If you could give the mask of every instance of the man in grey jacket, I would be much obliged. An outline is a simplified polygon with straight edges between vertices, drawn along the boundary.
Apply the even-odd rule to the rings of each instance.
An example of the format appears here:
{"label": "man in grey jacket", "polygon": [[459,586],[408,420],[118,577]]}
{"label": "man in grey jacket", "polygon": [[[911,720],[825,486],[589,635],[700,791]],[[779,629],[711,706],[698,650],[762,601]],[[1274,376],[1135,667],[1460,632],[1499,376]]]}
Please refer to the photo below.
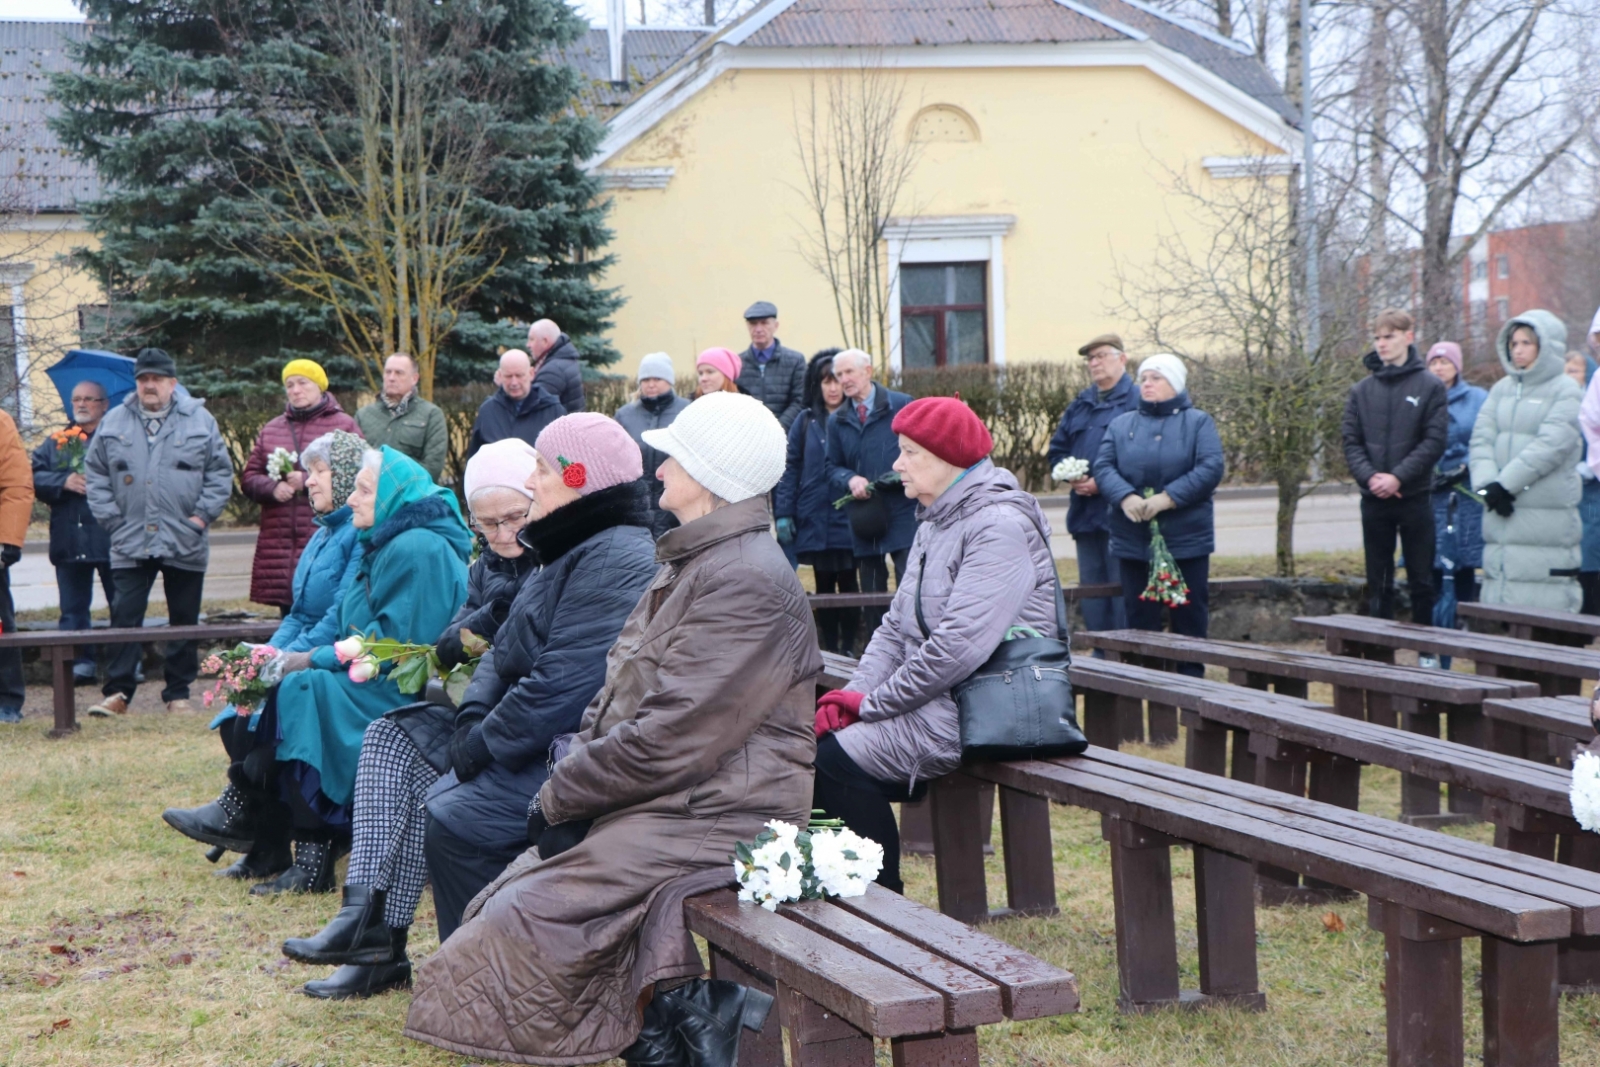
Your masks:
{"label": "man in grey jacket", "polygon": [[783,346],[776,336],[778,325],[776,305],[766,301],[758,301],[744,312],[751,343],[741,356],[742,368],[737,383],[739,390],[760,399],[777,418],[786,433],[804,407],[804,388],[807,360],[801,352]]}
{"label": "man in grey jacket", "polygon": [[[142,626],[151,588],[158,573],[162,578],[171,626],[197,625],[209,552],[207,531],[226,505],[232,488],[232,466],[216,422],[200,401],[178,394],[175,361],[163,350],[149,347],[140,351],[135,363],[136,389],[103,419],[85,457],[87,498],[94,517],[110,532],[113,588],[111,625],[118,628]],[[136,690],[135,675],[142,652],[140,644],[120,644],[108,668],[103,700],[88,713],[101,716],[124,714]],[[190,711],[189,690],[198,672],[195,641],[168,643],[165,652],[165,685],[161,696],[169,711]]]}

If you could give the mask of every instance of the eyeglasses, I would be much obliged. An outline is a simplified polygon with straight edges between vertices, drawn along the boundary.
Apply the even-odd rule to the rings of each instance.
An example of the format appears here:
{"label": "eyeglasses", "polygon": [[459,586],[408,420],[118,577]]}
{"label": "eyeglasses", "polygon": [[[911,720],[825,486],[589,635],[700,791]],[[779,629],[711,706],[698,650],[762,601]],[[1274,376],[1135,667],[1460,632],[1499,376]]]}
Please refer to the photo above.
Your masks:
{"label": "eyeglasses", "polygon": [[508,518],[496,520],[479,520],[475,517],[469,520],[469,527],[475,532],[481,533],[488,537],[495,537],[503,530],[513,533],[519,532],[527,523],[527,515],[519,515]]}

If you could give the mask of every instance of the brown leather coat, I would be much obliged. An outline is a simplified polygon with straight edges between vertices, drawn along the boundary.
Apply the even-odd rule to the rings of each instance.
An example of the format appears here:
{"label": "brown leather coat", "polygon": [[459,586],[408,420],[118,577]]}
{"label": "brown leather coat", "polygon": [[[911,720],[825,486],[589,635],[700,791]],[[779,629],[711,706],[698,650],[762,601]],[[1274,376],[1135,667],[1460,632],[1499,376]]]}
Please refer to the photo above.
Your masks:
{"label": "brown leather coat", "polygon": [[812,801],[814,679],[822,667],[814,626],[803,590],[770,534],[766,500],[761,498],[730,505],[663,535],[656,549],[662,568],[609,652],[605,685],[585,712],[582,729],[540,793],[550,823],[589,818],[596,821],[583,843],[547,862],[525,852],[467,908],[465,924],[420,969],[405,1034],[465,1055],[541,1064],[592,1063],[614,1056],[637,1037],[639,993],[650,982],[699,972],[699,960],[685,958],[680,909],[641,941],[641,928],[656,896],[673,879],[722,868],[731,882],[734,843],[751,840],[769,818],[804,824]]}

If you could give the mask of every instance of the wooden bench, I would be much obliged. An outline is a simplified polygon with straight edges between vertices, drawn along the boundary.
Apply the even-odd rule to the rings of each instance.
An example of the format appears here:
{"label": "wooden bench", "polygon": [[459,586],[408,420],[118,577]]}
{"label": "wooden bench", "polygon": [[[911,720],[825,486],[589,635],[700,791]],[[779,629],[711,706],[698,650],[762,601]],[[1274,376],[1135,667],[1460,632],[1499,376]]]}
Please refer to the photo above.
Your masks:
{"label": "wooden bench", "polygon": [[[1482,707],[1485,698],[1537,697],[1537,683],[1353,660],[1348,657],[1232,642],[1193,638],[1162,632],[1124,630],[1075,633],[1076,646],[1103,650],[1107,659],[1170,669],[1177,663],[1197,663],[1226,668],[1232,684],[1265,690],[1270,684],[1276,693],[1304,697],[1311,682],[1333,686],[1334,708],[1341,714],[1438,738],[1443,715],[1449,739],[1479,748],[1489,747]],[[1408,775],[1402,797],[1402,815],[1410,821],[1444,823],[1470,820],[1478,814],[1480,803],[1469,789],[1452,789],[1447,814],[1441,814],[1438,784],[1430,780]]]}
{"label": "wooden bench", "polygon": [[1490,724],[1489,747],[1495,751],[1528,759],[1553,762],[1561,766],[1569,766],[1569,755],[1573,746],[1586,744],[1594,739],[1596,733],[1590,717],[1590,700],[1579,696],[1486,699],[1482,708]]}
{"label": "wooden bench", "polygon": [[733,980],[774,995],[777,1009],[760,1035],[745,1035],[738,1058],[745,1067],[785,1067],[782,1033],[786,1032],[791,1067],[873,1067],[875,1038],[889,1039],[895,1067],[977,1067],[977,1027],[1009,1019],[1024,1021],[1078,1011],[1077,980],[1069,973],[935,911],[874,885],[863,897],[782,905],[775,914],[737,899],[727,888],[688,899],[683,907],[690,930],[708,941],[713,978]]}
{"label": "wooden bench", "polygon": [[1536,681],[1545,696],[1579,694],[1583,680],[1600,677],[1600,650],[1570,648],[1552,656],[1549,644],[1353,615],[1295,617],[1294,624],[1303,630],[1324,636],[1328,653],[1392,663],[1395,649],[1409,649],[1423,654],[1456,656],[1473,660],[1478,675]]}
{"label": "wooden bench", "polygon": [[238,621],[182,626],[95,629],[74,631],[23,631],[0,635],[0,648],[38,648],[52,664],[52,680],[54,724],[49,736],[55,738],[66,736],[78,730],[72,669],[78,646],[113,645],[133,643],[200,641],[209,642],[266,641],[279,627],[278,621]]}
{"label": "wooden bench", "polygon": [[1588,647],[1600,633],[1600,617],[1510,605],[1459,602],[1456,610],[1460,617],[1495,626],[1494,632],[1503,632],[1514,638],[1570,647]]}

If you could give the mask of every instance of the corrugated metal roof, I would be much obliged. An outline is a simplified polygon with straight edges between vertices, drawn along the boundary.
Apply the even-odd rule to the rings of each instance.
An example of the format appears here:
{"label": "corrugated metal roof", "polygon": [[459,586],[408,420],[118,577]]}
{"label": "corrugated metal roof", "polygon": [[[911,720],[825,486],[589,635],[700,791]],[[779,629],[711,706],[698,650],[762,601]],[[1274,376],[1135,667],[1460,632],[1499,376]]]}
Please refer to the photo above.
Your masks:
{"label": "corrugated metal roof", "polygon": [[0,174],[9,185],[14,175],[31,209],[38,211],[69,211],[101,195],[97,171],[67,150],[46,124],[59,108],[48,96],[51,74],[69,71],[73,67],[66,49],[68,42],[85,39],[91,30],[86,22],[0,21]]}
{"label": "corrugated metal roof", "polygon": [[749,37],[745,43],[757,47],[878,47],[1005,43],[1052,43],[1115,40],[1125,36],[1099,21],[1050,0],[799,0]]}
{"label": "corrugated metal roof", "polygon": [[624,36],[624,68],[628,79],[626,85],[610,82],[609,32],[605,27],[592,28],[569,47],[554,54],[553,59],[572,65],[585,77],[585,87],[580,93],[580,100],[586,108],[605,117],[626,104],[644,86],[651,82],[709,34],[709,30],[677,28],[657,29],[645,27],[629,28]]}

